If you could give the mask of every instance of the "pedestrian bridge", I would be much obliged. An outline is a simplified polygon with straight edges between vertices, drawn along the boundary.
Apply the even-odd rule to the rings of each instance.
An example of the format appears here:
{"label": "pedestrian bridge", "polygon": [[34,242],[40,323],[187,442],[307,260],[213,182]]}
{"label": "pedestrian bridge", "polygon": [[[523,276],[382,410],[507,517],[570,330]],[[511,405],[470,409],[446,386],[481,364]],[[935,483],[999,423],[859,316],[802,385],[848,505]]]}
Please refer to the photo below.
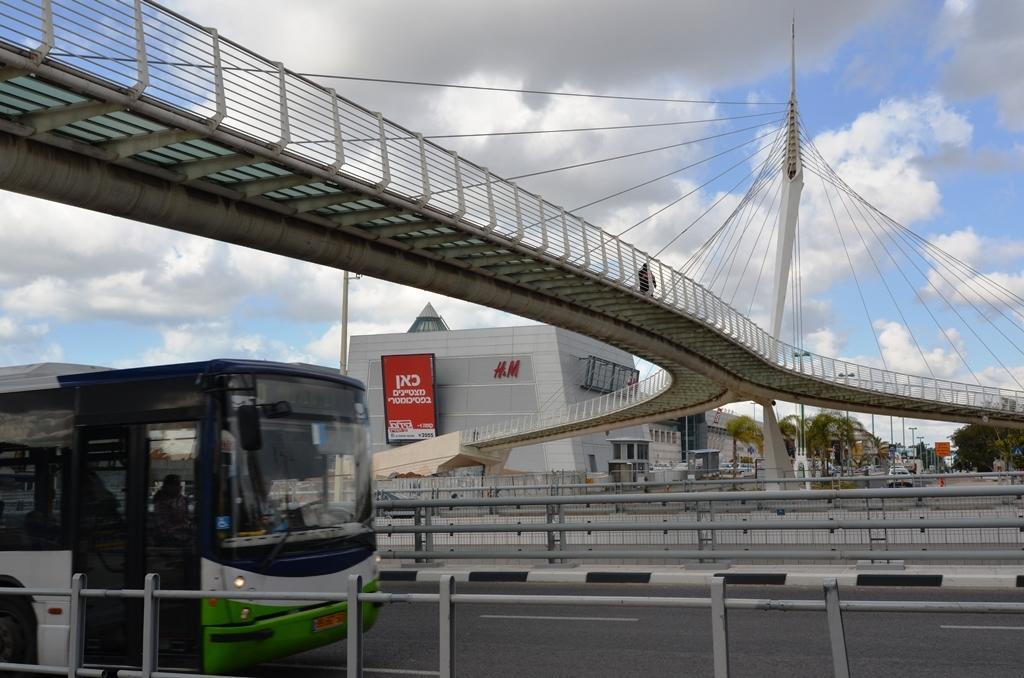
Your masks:
{"label": "pedestrian bridge", "polygon": [[[145,0],[115,6],[81,1],[17,0],[0,5],[0,188],[392,281],[502,310],[595,337],[663,367],[659,383],[583,406],[559,419],[539,418],[466,434],[464,445],[499,447],[623,423],[699,411],[736,399],[779,400],[855,411],[942,420],[1024,426],[1024,392],[898,373],[814,354],[781,342],[700,284],[625,241],[322,86]],[[638,275],[646,265],[658,286],[643,292]]]}

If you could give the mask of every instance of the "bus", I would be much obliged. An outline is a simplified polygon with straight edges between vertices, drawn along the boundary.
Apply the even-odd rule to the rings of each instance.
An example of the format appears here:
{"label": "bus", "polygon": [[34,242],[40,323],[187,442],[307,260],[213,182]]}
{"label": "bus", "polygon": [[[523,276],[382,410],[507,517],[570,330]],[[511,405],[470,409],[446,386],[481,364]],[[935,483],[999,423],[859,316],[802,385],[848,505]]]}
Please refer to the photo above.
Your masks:
{"label": "bus", "polygon": [[[378,590],[365,388],[360,382],[314,366],[240,360],[211,361],[116,370],[51,363],[0,369],[0,586],[67,588],[73,573],[84,573],[92,589],[141,589],[147,572],[160,574],[161,588],[210,592],[201,600],[164,599],[160,603],[159,660],[161,669],[224,673],[338,641],[346,636],[346,603],[231,600],[232,591],[322,591],[344,596],[349,575],[362,574],[366,593]],[[67,662],[69,598],[0,596],[0,661],[64,666]],[[105,668],[140,666],[142,610],[140,599],[86,598],[85,664]],[[376,622],[378,605],[363,604],[364,630]]]}

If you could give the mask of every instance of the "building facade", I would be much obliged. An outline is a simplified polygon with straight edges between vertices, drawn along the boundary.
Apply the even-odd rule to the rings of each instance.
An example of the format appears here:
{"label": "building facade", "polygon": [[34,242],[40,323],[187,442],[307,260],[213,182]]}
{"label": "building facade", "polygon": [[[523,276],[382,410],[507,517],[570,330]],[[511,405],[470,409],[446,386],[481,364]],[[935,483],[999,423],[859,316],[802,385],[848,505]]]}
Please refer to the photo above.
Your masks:
{"label": "building facade", "polygon": [[[622,387],[638,376],[631,354],[567,330],[545,325],[462,330],[451,330],[428,303],[408,332],[351,337],[349,356],[350,375],[367,383],[371,430],[371,445],[374,453],[401,445],[387,443],[381,357],[402,354],[434,354],[437,436],[519,416],[557,409]],[[606,472],[613,448],[603,432],[516,448],[511,453],[505,468],[511,472],[540,472],[564,470]]]}

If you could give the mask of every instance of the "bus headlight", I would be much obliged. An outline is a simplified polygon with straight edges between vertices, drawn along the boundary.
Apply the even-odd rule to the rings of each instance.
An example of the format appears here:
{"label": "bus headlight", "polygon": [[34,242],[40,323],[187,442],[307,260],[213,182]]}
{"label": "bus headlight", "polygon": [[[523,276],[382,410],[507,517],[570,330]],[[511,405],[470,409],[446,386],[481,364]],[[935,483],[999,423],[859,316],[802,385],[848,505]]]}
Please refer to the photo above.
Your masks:
{"label": "bus headlight", "polygon": [[374,560],[375,564],[379,565],[382,561],[382,557],[378,554],[374,554]]}
{"label": "bus headlight", "polygon": [[233,584],[236,588],[240,589],[244,587],[246,582],[244,576],[238,575],[233,579]]}
{"label": "bus headlight", "polygon": [[250,613],[250,608],[242,608],[240,612],[240,616],[241,620],[245,621],[249,619]]}

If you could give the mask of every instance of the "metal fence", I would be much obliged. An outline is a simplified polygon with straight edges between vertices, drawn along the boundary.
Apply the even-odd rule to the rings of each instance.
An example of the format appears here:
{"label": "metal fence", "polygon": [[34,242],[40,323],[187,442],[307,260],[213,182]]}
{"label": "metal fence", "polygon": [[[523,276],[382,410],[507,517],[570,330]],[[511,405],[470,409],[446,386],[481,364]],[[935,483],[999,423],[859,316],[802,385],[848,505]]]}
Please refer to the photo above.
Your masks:
{"label": "metal fence", "polygon": [[421,562],[435,560],[485,561],[692,562],[738,561],[751,562],[850,562],[862,560],[921,562],[1024,562],[1024,484],[903,488],[872,488],[841,490],[726,491],[510,496],[460,496],[379,501],[377,507],[378,550],[386,558]]}
{"label": "metal fence", "polygon": [[917,474],[896,477],[880,474],[839,475],[814,477],[802,476],[769,479],[747,475],[732,476],[728,471],[653,470],[639,474],[636,482],[612,482],[608,474],[571,471],[512,475],[399,478],[374,481],[381,501],[392,495],[402,498],[449,498],[453,492],[460,496],[512,497],[516,496],[622,494],[630,492],[694,491],[720,489],[764,490],[770,488],[840,489],[854,487],[913,487],[948,486],[981,483],[1006,484],[1024,484],[1024,472],[1018,471],[969,473]]}
{"label": "metal fence", "polygon": [[[824,580],[822,600],[785,600],[728,598],[724,577],[712,580],[709,598],[671,597],[487,594],[457,594],[453,575],[440,576],[438,593],[362,593],[363,576],[352,575],[345,594],[326,592],[231,592],[231,598],[241,600],[344,601],[348,604],[346,671],[347,678],[364,677],[362,603],[386,603],[437,604],[439,608],[439,674],[441,678],[454,678],[457,674],[457,650],[456,606],[481,605],[561,605],[708,609],[710,613],[714,678],[729,678],[730,668],[728,610],[803,611],[825,612],[831,648],[833,675],[837,678],[849,678],[850,672],[843,614],[850,612],[1024,614],[1024,603],[919,601],[842,601],[835,578]],[[36,674],[96,678],[207,678],[206,674],[185,674],[159,670],[158,659],[160,601],[166,599],[179,600],[200,599],[210,595],[205,591],[161,590],[159,574],[146,575],[144,589],[87,589],[85,574],[74,574],[69,589],[0,588],[0,596],[69,596],[70,602],[68,665],[64,666],[0,663],[0,671],[22,671]],[[98,669],[84,666],[85,599],[110,597],[142,599],[143,605],[141,666],[137,668]]]}
{"label": "metal fence", "polygon": [[[915,400],[967,407],[983,412],[1024,413],[1024,392],[898,373],[813,354],[780,341],[700,284],[633,245],[440,146],[344,98],[335,92],[148,0],[136,0],[116,6],[84,0],[17,0],[0,4],[0,61],[100,100],[111,101],[163,125],[207,139],[241,152],[272,158],[277,164],[346,189],[351,188],[429,215],[490,242],[644,298],[679,313],[738,344],[780,370],[836,385]],[[644,266],[660,284],[643,292],[638,275]],[[122,141],[130,134],[113,132],[107,143]]]}

